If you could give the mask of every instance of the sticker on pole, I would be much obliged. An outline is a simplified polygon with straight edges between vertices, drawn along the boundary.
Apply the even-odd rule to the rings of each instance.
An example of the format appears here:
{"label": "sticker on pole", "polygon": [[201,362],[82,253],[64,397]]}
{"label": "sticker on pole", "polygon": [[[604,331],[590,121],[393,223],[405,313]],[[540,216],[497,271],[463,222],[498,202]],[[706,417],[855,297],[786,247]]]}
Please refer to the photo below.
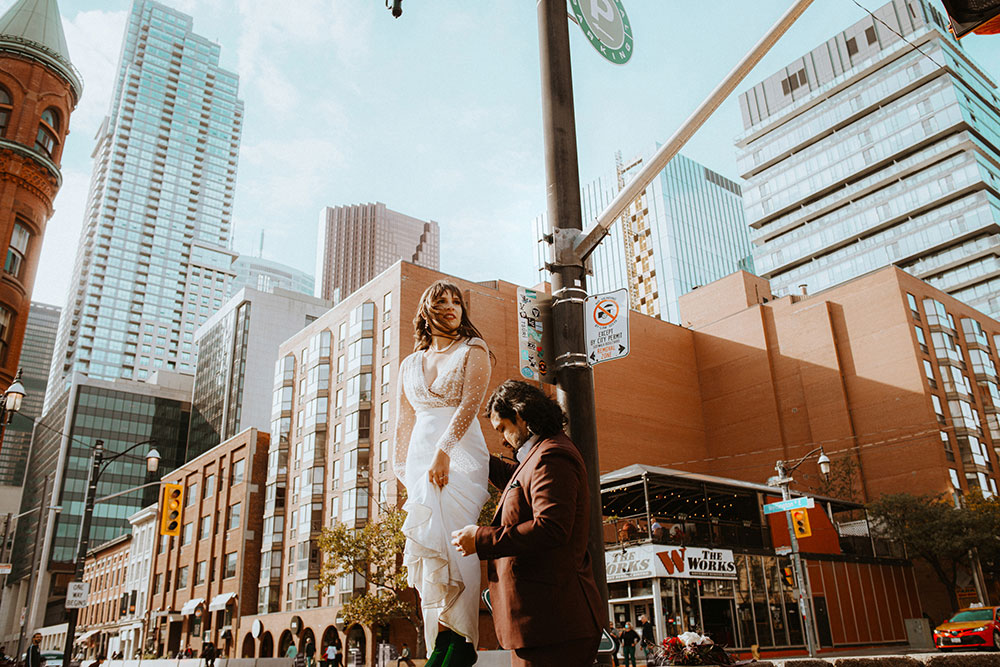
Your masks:
{"label": "sticker on pole", "polygon": [[90,585],[89,582],[69,582],[67,588],[65,608],[70,609],[81,609],[87,606]]}
{"label": "sticker on pole", "polygon": [[569,0],[576,21],[593,47],[606,59],[615,64],[624,64],[630,59],[633,49],[633,38],[631,26],[623,6],[621,0]]}
{"label": "sticker on pole", "polygon": [[556,375],[553,360],[551,326],[551,296],[545,293],[518,287],[517,294],[518,334],[519,346],[519,373],[526,379],[550,383],[556,383]]}
{"label": "sticker on pole", "polygon": [[585,308],[585,328],[588,359],[592,365],[625,357],[629,355],[628,306],[628,293],[625,288],[613,292],[587,297]]}

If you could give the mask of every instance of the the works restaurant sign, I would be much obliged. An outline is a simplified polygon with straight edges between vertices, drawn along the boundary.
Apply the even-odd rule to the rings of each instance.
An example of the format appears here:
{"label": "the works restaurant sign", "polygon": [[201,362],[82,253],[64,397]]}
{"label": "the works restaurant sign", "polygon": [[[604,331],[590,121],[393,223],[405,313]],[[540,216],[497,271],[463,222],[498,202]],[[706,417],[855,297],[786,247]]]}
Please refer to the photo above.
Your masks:
{"label": "the works restaurant sign", "polygon": [[638,545],[622,550],[612,550],[605,553],[608,582],[613,582],[660,577],[687,578],[732,579],[737,577],[733,551],[724,549],[709,549],[689,547],[667,547],[660,545]]}

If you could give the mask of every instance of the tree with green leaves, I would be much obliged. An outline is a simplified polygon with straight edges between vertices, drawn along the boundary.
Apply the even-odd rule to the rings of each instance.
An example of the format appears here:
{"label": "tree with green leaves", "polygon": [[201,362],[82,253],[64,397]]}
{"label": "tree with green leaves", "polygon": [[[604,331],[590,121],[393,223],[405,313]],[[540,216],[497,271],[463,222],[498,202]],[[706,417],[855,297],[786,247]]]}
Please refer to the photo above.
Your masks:
{"label": "tree with green leaves", "polygon": [[370,520],[360,529],[351,528],[341,522],[323,531],[317,543],[324,556],[319,583],[321,587],[333,586],[339,578],[345,575],[360,576],[366,584],[364,592],[353,596],[340,610],[346,624],[357,623],[373,627],[387,625],[394,619],[404,619],[413,625],[417,638],[417,655],[424,656],[423,635],[423,619],[415,603],[407,600],[416,598],[415,592],[407,583],[406,568],[401,564],[405,538],[401,530],[406,514],[399,506],[380,506],[377,516]]}
{"label": "tree with green leaves", "polygon": [[927,563],[947,590],[953,609],[958,609],[957,588],[958,567],[963,562],[968,563],[969,551],[985,540],[984,536],[978,533],[978,520],[968,508],[957,508],[949,499],[938,496],[901,493],[885,495],[869,505],[869,511],[875,524],[881,527],[887,536],[903,542],[911,556],[919,557]]}

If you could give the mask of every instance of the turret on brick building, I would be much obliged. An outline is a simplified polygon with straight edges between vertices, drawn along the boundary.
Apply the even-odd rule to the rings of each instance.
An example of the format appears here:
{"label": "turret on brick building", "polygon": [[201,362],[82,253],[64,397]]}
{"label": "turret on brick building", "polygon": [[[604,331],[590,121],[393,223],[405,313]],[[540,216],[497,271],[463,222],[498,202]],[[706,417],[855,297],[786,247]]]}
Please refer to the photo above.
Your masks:
{"label": "turret on brick building", "polygon": [[0,387],[9,386],[16,372],[25,330],[42,242],[47,223],[54,211],[53,201],[62,183],[60,164],[71,114],[81,98],[83,86],[80,75],[71,63],[56,0],[18,0],[0,19],[0,250],[3,254],[3,269],[0,273]]}

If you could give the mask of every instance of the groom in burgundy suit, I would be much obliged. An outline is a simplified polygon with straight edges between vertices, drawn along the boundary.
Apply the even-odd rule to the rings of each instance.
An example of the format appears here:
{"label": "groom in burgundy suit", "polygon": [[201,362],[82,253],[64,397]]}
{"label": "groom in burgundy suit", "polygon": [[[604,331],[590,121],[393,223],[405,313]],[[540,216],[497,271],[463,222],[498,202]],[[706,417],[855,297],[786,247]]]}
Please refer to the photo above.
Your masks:
{"label": "groom in burgundy suit", "polygon": [[565,418],[559,405],[532,384],[510,379],[498,387],[487,401],[486,412],[495,428],[514,451],[519,463],[511,463],[491,456],[489,481],[503,490],[491,526],[468,526],[453,533],[453,543],[463,555],[475,553],[486,561],[496,633],[502,647],[513,651],[512,665],[539,667],[591,667],[596,656],[602,629],[608,623],[592,573],[588,550],[589,520],[589,494],[584,463],[574,443],[562,432]]}

